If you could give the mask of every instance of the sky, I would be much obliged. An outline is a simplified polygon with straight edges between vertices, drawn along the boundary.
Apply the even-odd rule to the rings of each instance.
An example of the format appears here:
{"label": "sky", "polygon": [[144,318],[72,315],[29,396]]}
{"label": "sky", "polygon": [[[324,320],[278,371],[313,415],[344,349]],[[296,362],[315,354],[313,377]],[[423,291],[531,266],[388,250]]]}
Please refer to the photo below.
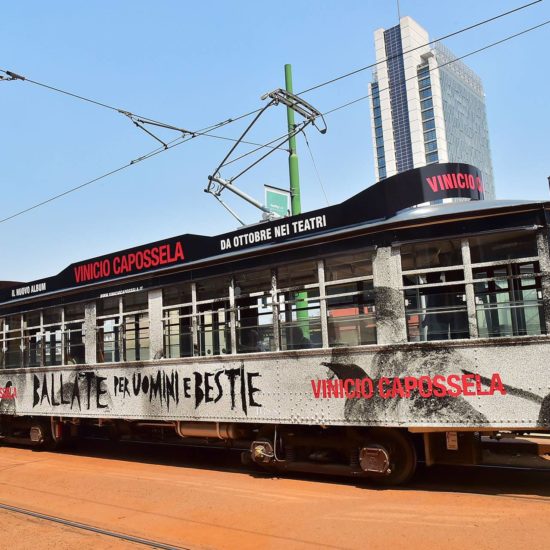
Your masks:
{"label": "sky", "polygon": [[[373,30],[394,26],[399,20],[395,0],[281,0],[273,4],[246,0],[189,2],[132,0],[83,2],[30,0],[4,3],[0,25],[0,68],[153,119],[194,131],[263,106],[262,94],[284,86],[284,63],[293,66],[294,91],[299,91],[374,62]],[[214,235],[235,229],[238,224],[211,196],[203,192],[209,176],[229,150],[231,141],[201,136],[0,225],[0,280],[28,281],[56,274],[72,262],[185,233]],[[0,219],[121,166],[157,148],[158,143],[121,114],[21,81],[0,81]],[[497,198],[548,199],[550,167],[550,104],[550,26],[545,27],[465,60],[482,78],[485,90]],[[375,183],[368,99],[327,116],[327,134],[307,129],[309,148],[301,135],[298,140],[303,211],[311,210],[341,201]],[[435,38],[521,5],[521,0],[400,0],[401,15],[413,16]],[[550,0],[447,40],[445,44],[459,56],[550,18]],[[322,113],[366,94],[373,71],[367,70],[303,96]],[[239,180],[240,187],[261,201],[264,183],[288,188],[288,153],[278,150]],[[251,141],[264,143],[286,133],[286,112],[282,106],[271,107],[248,136]],[[229,200],[248,224],[259,221],[259,213],[241,202]],[[218,129],[215,135],[237,138],[248,119]],[[222,177],[230,178],[247,165],[236,163],[223,170]],[[165,130],[157,132],[163,141],[177,138],[179,133]]]}

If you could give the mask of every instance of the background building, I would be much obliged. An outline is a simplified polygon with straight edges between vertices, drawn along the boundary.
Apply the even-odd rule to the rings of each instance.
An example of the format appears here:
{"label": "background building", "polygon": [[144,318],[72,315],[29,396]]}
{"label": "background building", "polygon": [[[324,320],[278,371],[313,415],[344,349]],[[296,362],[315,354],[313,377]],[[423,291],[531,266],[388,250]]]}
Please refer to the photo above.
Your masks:
{"label": "background building", "polygon": [[375,31],[375,42],[377,67],[370,87],[372,106],[371,117],[376,175],[379,180],[410,169],[438,162],[464,162],[478,167],[482,171],[486,192],[486,198],[494,198],[495,194],[483,86],[479,77],[440,43],[424,46],[430,40],[427,31],[409,17],[402,17],[399,25],[386,30],[382,29]]}

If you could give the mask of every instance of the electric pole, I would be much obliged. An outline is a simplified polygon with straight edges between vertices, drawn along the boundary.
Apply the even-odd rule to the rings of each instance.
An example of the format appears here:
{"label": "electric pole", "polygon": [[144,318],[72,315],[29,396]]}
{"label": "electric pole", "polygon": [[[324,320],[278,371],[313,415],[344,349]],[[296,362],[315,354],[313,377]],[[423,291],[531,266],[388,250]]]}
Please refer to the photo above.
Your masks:
{"label": "electric pole", "polygon": [[[301,214],[301,200],[299,176],[299,165],[296,144],[296,136],[294,135],[295,125],[294,110],[287,106],[287,118],[289,137],[289,172],[291,199],[291,216]],[[308,295],[307,291],[295,293],[295,304],[298,324],[297,329],[301,332],[302,338],[309,339],[310,333],[308,303]],[[290,64],[285,64],[285,87],[287,92],[293,94],[292,75],[292,68]],[[293,345],[297,345],[297,342],[292,342]]]}
{"label": "electric pole", "polygon": [[[292,134],[295,128],[294,110],[287,106],[287,115],[288,131],[290,135],[289,140],[289,173],[290,181],[291,203],[291,215],[296,215],[301,213],[301,201],[299,175],[299,166],[296,145],[296,137]],[[285,86],[288,93],[293,93],[292,76],[292,66],[289,64],[285,64]]]}

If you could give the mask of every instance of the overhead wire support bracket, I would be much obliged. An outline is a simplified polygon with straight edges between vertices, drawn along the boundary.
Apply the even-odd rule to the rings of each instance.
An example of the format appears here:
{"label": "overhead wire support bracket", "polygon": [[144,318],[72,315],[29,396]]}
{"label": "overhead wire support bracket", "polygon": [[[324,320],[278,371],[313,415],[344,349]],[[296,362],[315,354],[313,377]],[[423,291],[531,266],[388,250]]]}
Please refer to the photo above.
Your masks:
{"label": "overhead wire support bracket", "polygon": [[[277,105],[281,103],[290,108],[314,125],[321,134],[325,134],[327,130],[327,126],[323,114],[299,96],[281,88],[279,88],[262,96],[262,100],[268,99],[268,97],[272,99],[272,104]],[[323,121],[323,127],[319,128],[315,122],[318,117]]]}
{"label": "overhead wire support bracket", "polygon": [[162,144],[165,150],[168,148],[168,145],[154,134],[146,128],[139,122],[141,122],[136,116],[131,113],[127,111],[119,110],[120,113],[129,118],[136,127],[142,130],[150,136],[157,141]]}
{"label": "overhead wire support bracket", "polygon": [[25,77],[11,71],[5,70],[7,71],[1,71],[4,72],[7,76],[8,77],[0,76],[0,80],[9,81],[17,80],[21,80],[23,81],[27,79]]}
{"label": "overhead wire support bracket", "polygon": [[186,129],[144,118],[139,117],[128,111],[118,109],[118,112],[131,120],[135,126],[139,128],[161,144],[166,149],[168,148],[168,144],[163,141],[156,135],[145,127],[145,124],[176,131],[181,132],[182,137],[190,136],[191,137],[196,137],[197,133]]}
{"label": "overhead wire support bracket", "polygon": [[176,131],[181,132],[183,136],[189,135],[190,136],[195,137],[200,134],[196,132],[183,128],[152,120],[143,118],[136,117],[132,115],[136,121],[143,125],[144,124],[150,125],[158,127]]}
{"label": "overhead wire support bracket", "polygon": [[[281,217],[272,212],[258,201],[235,186],[234,182],[240,177],[286,143],[288,139],[303,131],[309,124],[313,124],[320,133],[326,133],[327,127],[322,113],[298,96],[280,88],[261,96],[261,100],[271,99],[268,103],[258,111],[256,115],[233,145],[214,171],[212,175],[208,176],[208,184],[204,191],[213,195],[239,222],[243,223],[240,217],[221,200],[220,196],[223,190],[227,189],[263,212],[263,218],[269,220]],[[247,155],[248,153],[230,161],[229,159],[234,151],[243,141],[245,137],[262,115],[269,107],[278,105],[280,103],[297,112],[304,120],[298,124],[289,132],[276,141],[280,141],[277,145],[243,169],[235,176],[227,180],[221,178],[220,171],[223,167]],[[321,119],[323,124],[320,128],[316,123],[316,119]]]}

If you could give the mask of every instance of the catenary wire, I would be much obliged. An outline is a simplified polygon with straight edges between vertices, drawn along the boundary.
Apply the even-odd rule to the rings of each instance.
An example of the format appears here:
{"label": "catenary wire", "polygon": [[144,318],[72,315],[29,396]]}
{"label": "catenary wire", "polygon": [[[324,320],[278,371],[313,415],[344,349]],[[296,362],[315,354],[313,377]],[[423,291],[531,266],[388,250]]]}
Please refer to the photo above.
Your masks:
{"label": "catenary wire", "polygon": [[[230,141],[237,142],[237,139],[223,136],[211,135],[212,131],[260,112],[262,107],[237,116],[229,118],[196,131],[190,131],[163,123],[147,117],[140,117],[145,121],[162,126],[170,127],[174,130],[180,131],[193,137],[201,136]],[[60,88],[36,81],[7,70],[0,69],[0,71],[14,79],[23,80],[56,92],[76,98],[125,115],[133,115],[130,112],[116,107]],[[428,42],[396,55],[403,56],[418,49],[462,33],[540,3],[543,0],[535,0],[502,13]],[[356,74],[392,59],[397,56],[387,58],[311,87],[297,94],[303,94]],[[263,145],[250,142],[242,142],[257,146],[257,149],[248,152],[230,162],[234,162],[251,154],[264,147],[268,147],[280,138]],[[349,105],[370,97],[366,96],[350,103]],[[138,159],[142,161],[152,154],[148,154]],[[280,144],[277,148],[284,151],[285,149]],[[158,154],[155,149],[151,153]],[[136,164],[135,160],[129,164]],[[165,145],[163,149],[168,149]]]}
{"label": "catenary wire", "polygon": [[327,206],[330,206],[330,203],[318,169],[315,159],[306,134],[305,130],[301,130],[304,137],[306,144],[317,178],[319,184],[323,193]]}
{"label": "catenary wire", "polygon": [[[99,176],[51,197],[15,213],[0,220],[0,224],[38,208],[99,181],[117,173],[123,170],[168,150],[183,144],[195,138],[195,134],[187,137],[180,136],[167,143],[166,146],[159,147],[119,167]],[[253,150],[246,153],[234,161],[265,148],[279,149],[284,150],[280,147],[271,147],[271,144],[282,139],[278,138],[265,144],[261,144]]]}
{"label": "catenary wire", "polygon": [[[428,70],[427,72],[431,72],[434,70],[456,62],[491,48],[523,35],[547,25],[550,24],[550,19],[539,24],[504,38],[455,58],[448,61]],[[357,98],[346,103],[324,112],[323,115],[326,116],[340,110],[359,102],[370,98],[372,94],[368,94]],[[403,80],[403,82],[418,78],[414,76]],[[378,91],[384,91],[389,90],[389,86],[385,88],[382,88]]]}
{"label": "catenary wire", "polygon": [[[517,12],[542,2],[542,0],[533,0],[533,1],[496,15],[430,41],[426,43],[403,52],[349,72],[313,86],[298,93],[297,95],[301,95],[354,75],[374,67],[398,56],[402,56],[432,44],[458,35]],[[29,82],[38,86],[114,111],[123,114],[137,116],[129,111],[65,90],[60,88],[31,79],[8,70],[0,69],[1,72],[20,80]],[[194,132],[186,130],[186,133],[192,133],[198,135],[207,136],[211,129],[219,128],[260,112],[261,108],[244,113],[238,116],[229,118],[200,130]],[[140,117],[148,122],[161,125],[165,125],[161,122],[147,117]],[[183,130],[174,126],[172,129]]]}
{"label": "catenary wire", "polygon": [[[99,176],[38,203],[15,213],[0,220],[0,224],[8,221],[69,194],[92,184],[147,159],[194,139],[197,136],[194,134],[186,138],[180,137],[168,143],[168,147],[160,147],[126,164]],[[506,42],[514,38],[521,36],[550,24],[550,19],[539,24],[509,36],[451,60],[440,66],[448,65]],[[323,113],[324,117],[361,101],[368,99],[372,95],[368,94],[338,106]],[[252,153],[252,150],[239,158]],[[270,144],[278,140],[271,140]],[[430,72],[436,68],[427,70]],[[235,162],[238,158],[230,162]]]}
{"label": "catenary wire", "polygon": [[171,142],[168,142],[167,147],[159,147],[119,167],[67,190],[17,212],[0,220],[0,224],[6,222],[56,200],[60,198],[90,185],[128,168],[140,162],[141,162],[193,139],[193,137],[189,137],[185,139],[179,137]]}
{"label": "catenary wire", "polygon": [[298,95],[304,94],[367,70],[392,60],[398,57],[401,57],[425,47],[448,39],[496,20],[542,2],[542,0],[537,0],[523,5],[476,23],[430,41],[397,54],[385,58],[381,60],[336,77],[301,91]]}

